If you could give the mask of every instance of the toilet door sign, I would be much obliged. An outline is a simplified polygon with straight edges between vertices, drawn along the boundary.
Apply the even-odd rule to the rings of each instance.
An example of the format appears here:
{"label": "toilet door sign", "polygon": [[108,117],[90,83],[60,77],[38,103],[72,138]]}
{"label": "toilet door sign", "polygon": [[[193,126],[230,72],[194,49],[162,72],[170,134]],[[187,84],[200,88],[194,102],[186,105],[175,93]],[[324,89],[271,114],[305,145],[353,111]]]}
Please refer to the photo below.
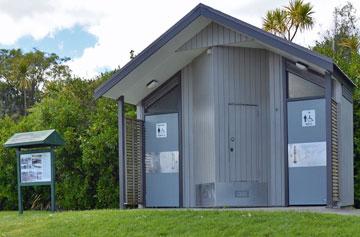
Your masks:
{"label": "toilet door sign", "polygon": [[166,138],[167,136],[167,123],[156,123],[156,138]]}
{"label": "toilet door sign", "polygon": [[303,110],[302,113],[302,127],[311,127],[316,125],[316,117],[315,110]]}

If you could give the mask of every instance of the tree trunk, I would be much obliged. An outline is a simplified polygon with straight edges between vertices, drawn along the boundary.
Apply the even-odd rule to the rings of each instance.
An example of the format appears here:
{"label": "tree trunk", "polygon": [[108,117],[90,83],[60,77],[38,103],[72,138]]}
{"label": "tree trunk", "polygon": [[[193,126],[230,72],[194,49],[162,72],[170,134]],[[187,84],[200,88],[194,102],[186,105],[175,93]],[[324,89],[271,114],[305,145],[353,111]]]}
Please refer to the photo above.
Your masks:
{"label": "tree trunk", "polygon": [[24,115],[28,114],[27,113],[27,97],[26,90],[25,88],[23,93],[24,95]]}
{"label": "tree trunk", "polygon": [[298,29],[299,29],[299,25],[296,25],[296,27],[293,35],[290,40],[291,41],[293,41],[294,38],[297,33]]}

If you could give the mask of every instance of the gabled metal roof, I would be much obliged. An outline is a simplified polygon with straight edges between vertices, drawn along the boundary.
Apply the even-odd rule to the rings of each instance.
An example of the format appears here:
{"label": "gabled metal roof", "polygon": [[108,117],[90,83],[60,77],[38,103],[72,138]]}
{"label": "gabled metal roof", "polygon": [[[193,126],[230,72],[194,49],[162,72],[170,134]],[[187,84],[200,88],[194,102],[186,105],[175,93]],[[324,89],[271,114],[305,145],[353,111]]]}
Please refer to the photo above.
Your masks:
{"label": "gabled metal roof", "polygon": [[96,99],[103,95],[118,83],[168,42],[189,25],[196,19],[202,16],[227,27],[245,34],[273,48],[278,49],[317,66],[330,72],[336,72],[337,76],[341,78],[345,82],[352,87],[356,85],[345,75],[333,61],[331,58],[319,54],[308,49],[277,36],[219,11],[203,4],[199,4],[191,11],[167,31],[145,49],[110,78],[96,89],[94,95]]}
{"label": "gabled metal roof", "polygon": [[54,146],[59,146],[64,144],[64,142],[60,135],[53,129],[51,130],[47,130],[31,132],[17,133],[16,133],[11,137],[8,139],[4,145],[7,148],[33,147]]}

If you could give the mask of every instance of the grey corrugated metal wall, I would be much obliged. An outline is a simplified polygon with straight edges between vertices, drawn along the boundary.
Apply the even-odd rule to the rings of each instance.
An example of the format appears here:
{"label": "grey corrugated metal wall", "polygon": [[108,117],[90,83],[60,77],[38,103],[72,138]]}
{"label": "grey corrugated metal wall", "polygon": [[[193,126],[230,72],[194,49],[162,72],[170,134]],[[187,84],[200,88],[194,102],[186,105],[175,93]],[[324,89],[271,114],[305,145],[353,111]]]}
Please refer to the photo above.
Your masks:
{"label": "grey corrugated metal wall", "polygon": [[354,181],[353,158],[353,104],[347,100],[344,96],[341,97],[340,112],[340,127],[339,131],[340,135],[339,137],[340,147],[339,167],[340,181],[340,206],[348,206],[354,204]]}
{"label": "grey corrugated metal wall", "polygon": [[[183,190],[184,206],[195,206],[195,185],[200,183],[219,182],[225,183],[230,182],[230,166],[228,148],[228,105],[232,103],[237,104],[253,104],[259,106],[259,121],[260,125],[258,147],[259,147],[258,178],[259,182],[268,183],[268,206],[285,206],[284,118],[283,103],[283,72],[282,57],[263,49],[258,49],[220,46],[222,47],[212,47],[209,55],[205,53],[200,56],[182,70],[182,96],[183,156],[184,162],[183,171],[184,183]],[[229,39],[246,39],[240,36],[228,37],[234,32],[215,23],[212,23],[181,48],[183,50],[201,48],[226,42],[230,42]],[[246,173],[246,165],[235,172]],[[214,136],[215,140],[209,139]],[[214,159],[215,163],[209,162]]]}
{"label": "grey corrugated metal wall", "polygon": [[191,39],[178,49],[178,51],[181,51],[201,48],[205,48],[218,45],[229,45],[252,40],[251,38],[245,35],[239,33],[227,28],[220,25],[214,22],[212,22],[206,27]]}
{"label": "grey corrugated metal wall", "polygon": [[182,104],[183,148],[183,179],[184,183],[183,188],[183,203],[185,207],[195,205],[195,184],[215,182],[215,156],[214,111],[213,80],[211,66],[211,55],[203,53],[189,65],[182,70]]}
{"label": "grey corrugated metal wall", "polygon": [[182,110],[182,139],[183,179],[183,207],[191,207],[195,206],[195,194],[194,177],[193,154],[193,115],[193,101],[192,84],[193,80],[192,73],[192,68],[190,65],[181,70]]}
{"label": "grey corrugated metal wall", "polygon": [[[268,62],[267,51],[260,49],[241,48],[229,47],[214,47],[212,51],[213,55],[213,72],[215,79],[215,111],[216,131],[215,135],[216,141],[216,181],[228,183],[230,179],[229,144],[228,124],[229,120],[228,114],[229,104],[245,104],[258,106],[259,116],[260,135],[256,144],[251,144],[251,139],[249,138],[245,147],[257,146],[259,151],[259,161],[256,168],[259,174],[258,179],[259,182],[267,182],[268,170],[267,158],[269,153],[269,99]],[[246,162],[236,170],[235,176],[241,177],[245,180],[252,180],[250,172],[248,177],[244,177],[251,163]],[[243,154],[243,156],[250,156],[250,154]],[[249,136],[254,136],[257,134],[249,134]],[[251,119],[255,121],[256,117]],[[252,150],[248,149],[249,153]]]}
{"label": "grey corrugated metal wall", "polygon": [[283,106],[286,102],[284,101],[283,78],[283,68],[282,57],[275,53],[269,52],[269,71],[270,111],[270,157],[269,168],[270,172],[269,177],[269,205],[274,206],[285,206],[285,165],[284,148],[285,144],[284,131],[284,126],[285,122]]}
{"label": "grey corrugated metal wall", "polygon": [[193,136],[196,141],[196,145],[194,149],[194,167],[196,171],[195,178],[195,183],[197,184],[215,182],[215,169],[214,165],[215,157],[215,145],[214,104],[213,85],[214,85],[211,67],[211,55],[203,54],[192,63],[193,71],[193,76],[195,79],[193,82],[193,111],[196,111],[193,114]]}
{"label": "grey corrugated metal wall", "polygon": [[[259,145],[260,159],[258,164],[259,176],[259,182],[268,182],[268,204],[272,206],[285,206],[284,133],[283,93],[282,84],[282,57],[261,49],[226,47],[212,47],[212,55],[204,54],[182,70],[183,122],[184,186],[184,206],[195,206],[195,184],[204,183],[214,181],[212,171],[216,172],[216,182],[230,182],[230,165],[228,157],[228,103],[256,104],[259,106],[261,127]],[[214,158],[211,154],[215,146],[216,157],[215,168],[209,161]],[[216,141],[209,140],[209,133],[213,132],[212,128],[216,128],[214,136]],[[202,158],[209,159],[204,163],[200,163]],[[212,108],[212,98],[215,98],[214,103]],[[237,172],[243,172],[245,167]],[[215,115],[215,121],[211,120]],[[200,154],[208,154],[204,157]],[[213,67],[208,64],[212,62]]]}

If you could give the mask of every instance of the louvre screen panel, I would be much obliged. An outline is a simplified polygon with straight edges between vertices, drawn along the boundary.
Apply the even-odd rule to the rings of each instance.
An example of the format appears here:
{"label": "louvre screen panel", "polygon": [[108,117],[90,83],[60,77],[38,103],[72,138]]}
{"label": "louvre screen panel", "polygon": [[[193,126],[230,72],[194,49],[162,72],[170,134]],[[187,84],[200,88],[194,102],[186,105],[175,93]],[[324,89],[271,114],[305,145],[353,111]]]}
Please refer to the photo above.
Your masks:
{"label": "louvre screen panel", "polygon": [[125,179],[126,189],[125,202],[127,206],[136,206],[143,203],[143,162],[142,162],[144,154],[143,144],[144,140],[144,122],[141,120],[130,119],[126,118],[126,137],[125,160]]}
{"label": "louvre screen panel", "polygon": [[334,202],[338,202],[339,200],[340,193],[339,192],[339,165],[338,144],[338,107],[337,103],[333,100],[332,101],[332,109],[331,113],[332,119],[331,137],[332,147],[331,145],[332,153],[332,197]]}

